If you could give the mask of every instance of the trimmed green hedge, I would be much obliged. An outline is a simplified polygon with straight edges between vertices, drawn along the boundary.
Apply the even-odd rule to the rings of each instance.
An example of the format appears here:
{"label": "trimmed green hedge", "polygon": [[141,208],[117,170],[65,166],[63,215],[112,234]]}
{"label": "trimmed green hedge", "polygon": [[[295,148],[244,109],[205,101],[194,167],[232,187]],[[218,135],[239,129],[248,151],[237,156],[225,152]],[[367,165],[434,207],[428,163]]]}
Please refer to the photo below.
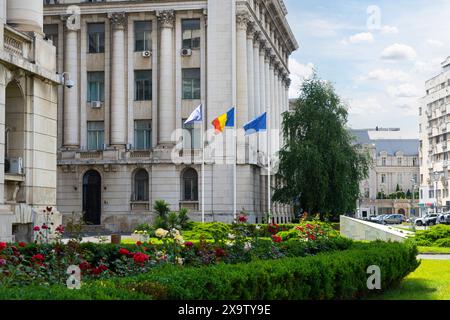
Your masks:
{"label": "trimmed green hedge", "polygon": [[255,261],[245,264],[228,265],[224,264],[208,267],[192,267],[166,266],[135,277],[121,278],[91,282],[79,291],[71,291],[60,286],[33,288],[22,288],[0,289],[0,299],[66,299],[71,298],[90,299],[141,299],[198,300],[267,300],[290,299],[298,300],[351,299],[364,297],[370,293],[366,284],[369,275],[365,272],[369,266],[376,265],[381,268],[382,288],[387,289],[397,284],[407,275],[418,267],[419,263],[416,259],[417,247],[398,243],[374,242],[376,243],[355,243],[349,250],[321,254],[309,257],[298,257],[267,261]]}
{"label": "trimmed green hedge", "polygon": [[410,241],[414,241],[418,246],[445,247],[450,247],[450,225],[445,225],[440,224],[430,228],[427,230],[423,230],[417,231],[415,237]]}

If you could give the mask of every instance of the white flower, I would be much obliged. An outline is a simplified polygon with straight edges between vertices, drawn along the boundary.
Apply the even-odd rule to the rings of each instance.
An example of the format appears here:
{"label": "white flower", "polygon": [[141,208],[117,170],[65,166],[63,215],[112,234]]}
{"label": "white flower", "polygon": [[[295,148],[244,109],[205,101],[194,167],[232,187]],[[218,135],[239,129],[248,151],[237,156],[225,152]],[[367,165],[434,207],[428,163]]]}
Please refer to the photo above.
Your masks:
{"label": "white flower", "polygon": [[179,265],[183,265],[184,261],[181,257],[177,257],[176,260],[176,261]]}
{"label": "white flower", "polygon": [[235,246],[234,245],[234,243],[230,241],[226,241],[225,244],[229,247]]}
{"label": "white flower", "polygon": [[178,235],[175,236],[174,239],[178,244],[184,244],[184,240],[182,236],[178,234]]}
{"label": "white flower", "polygon": [[252,246],[253,245],[249,242],[246,242],[244,245],[244,250],[247,251],[251,250]]}
{"label": "white flower", "polygon": [[260,230],[261,228],[260,224],[259,226],[258,224],[255,228],[256,230]]}
{"label": "white flower", "polygon": [[180,231],[174,228],[172,230],[171,228],[170,234],[175,237],[175,236],[179,236],[180,235]]}
{"label": "white flower", "polygon": [[228,234],[228,238],[231,240],[234,240],[235,239],[235,235],[231,234]]}
{"label": "white flower", "polygon": [[163,238],[166,237],[169,232],[168,231],[161,228],[160,228],[155,231],[155,235],[159,238]]}

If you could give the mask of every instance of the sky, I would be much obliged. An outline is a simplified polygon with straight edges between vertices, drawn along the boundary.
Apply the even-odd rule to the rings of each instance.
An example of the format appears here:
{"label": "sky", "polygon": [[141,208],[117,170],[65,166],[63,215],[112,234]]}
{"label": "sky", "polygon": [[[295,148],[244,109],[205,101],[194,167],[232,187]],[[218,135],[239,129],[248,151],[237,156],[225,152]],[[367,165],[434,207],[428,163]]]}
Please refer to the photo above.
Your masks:
{"label": "sky", "polygon": [[331,81],[338,93],[349,108],[349,125],[353,128],[395,127],[401,129],[403,138],[418,138],[418,111],[420,99],[425,93],[424,82],[441,72],[441,63],[450,53],[450,0],[371,0],[284,0],[289,13],[287,18],[300,47],[291,57],[289,64],[292,82],[290,97],[297,98],[301,83],[315,71],[321,79]]}

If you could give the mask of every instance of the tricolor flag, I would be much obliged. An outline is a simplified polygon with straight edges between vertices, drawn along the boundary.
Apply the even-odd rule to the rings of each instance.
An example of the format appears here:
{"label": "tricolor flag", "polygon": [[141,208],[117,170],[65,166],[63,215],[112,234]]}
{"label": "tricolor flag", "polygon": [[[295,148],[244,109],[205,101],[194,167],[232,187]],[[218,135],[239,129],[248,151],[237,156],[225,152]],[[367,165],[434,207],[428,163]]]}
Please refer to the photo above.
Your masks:
{"label": "tricolor flag", "polygon": [[265,111],[263,114],[244,125],[245,135],[250,135],[267,129],[267,114]]}
{"label": "tricolor flag", "polygon": [[194,122],[199,122],[203,120],[202,111],[202,104],[200,104],[191,114],[187,120],[186,120],[184,124],[187,125]]}
{"label": "tricolor flag", "polygon": [[217,134],[223,132],[226,126],[227,127],[234,127],[235,123],[234,115],[235,111],[235,109],[233,106],[228,112],[221,115],[212,121],[212,125],[213,125]]}

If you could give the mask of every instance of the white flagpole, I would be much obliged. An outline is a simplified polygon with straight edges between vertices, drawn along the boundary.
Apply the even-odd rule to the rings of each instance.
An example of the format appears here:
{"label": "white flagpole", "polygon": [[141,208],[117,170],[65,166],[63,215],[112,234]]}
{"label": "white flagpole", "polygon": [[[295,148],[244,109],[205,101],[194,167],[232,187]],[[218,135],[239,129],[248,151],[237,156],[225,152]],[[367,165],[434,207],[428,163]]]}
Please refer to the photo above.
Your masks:
{"label": "white flagpole", "polygon": [[234,116],[234,159],[233,178],[233,182],[234,186],[233,193],[234,191],[233,198],[233,213],[234,219],[236,222],[237,206],[237,136],[236,127],[237,123],[236,114],[236,108],[235,105],[233,110]]}
{"label": "white flagpole", "polygon": [[202,161],[201,168],[202,182],[201,180],[202,188],[201,206],[202,214],[202,223],[205,223],[205,200],[204,202],[205,196],[204,180],[205,174],[205,157],[204,153],[205,149],[204,132],[204,117],[205,113],[204,110],[204,106],[202,103],[201,113],[202,111],[201,131],[202,154]]}
{"label": "white flagpole", "polygon": [[267,156],[268,170],[267,168],[268,174],[268,195],[267,193],[268,199],[268,224],[272,223],[271,218],[272,220],[271,203],[271,159],[270,150],[271,152],[270,143],[270,130],[271,126],[270,115],[270,107],[268,107],[267,110],[267,139]]}

